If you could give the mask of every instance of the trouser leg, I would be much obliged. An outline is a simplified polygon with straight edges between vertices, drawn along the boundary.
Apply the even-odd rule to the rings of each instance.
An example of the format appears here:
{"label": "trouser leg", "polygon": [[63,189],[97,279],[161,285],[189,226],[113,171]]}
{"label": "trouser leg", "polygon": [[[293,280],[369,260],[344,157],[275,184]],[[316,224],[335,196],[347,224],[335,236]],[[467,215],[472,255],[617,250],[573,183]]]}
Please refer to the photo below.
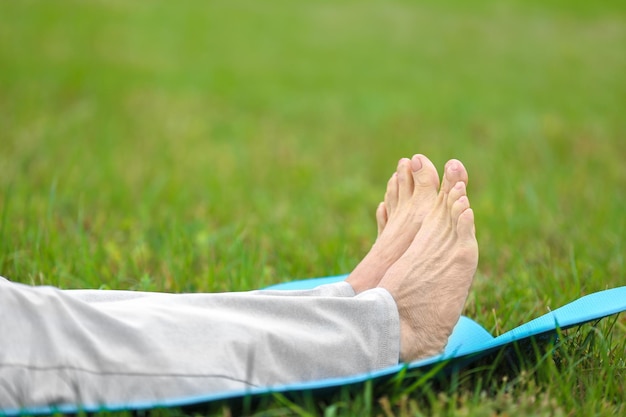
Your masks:
{"label": "trouser leg", "polygon": [[309,291],[202,294],[120,293],[109,291],[110,301],[101,295],[95,298],[49,287],[32,287],[0,280],[0,408],[58,404],[119,405],[258,387],[266,387],[302,381],[364,373],[397,363],[399,354],[399,322],[397,308],[390,294],[381,288],[350,296],[350,285],[343,283]]}

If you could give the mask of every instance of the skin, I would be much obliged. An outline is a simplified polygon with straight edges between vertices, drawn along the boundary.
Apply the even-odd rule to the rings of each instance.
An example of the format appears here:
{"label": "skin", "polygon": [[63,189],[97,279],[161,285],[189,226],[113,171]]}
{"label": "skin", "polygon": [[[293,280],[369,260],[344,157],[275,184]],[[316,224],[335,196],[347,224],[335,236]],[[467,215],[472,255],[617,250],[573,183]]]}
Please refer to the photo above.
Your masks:
{"label": "skin", "polygon": [[388,183],[384,202],[379,205],[376,215],[379,235],[371,250],[350,275],[347,280],[358,293],[374,287],[382,287],[392,295],[398,307],[401,331],[400,338],[400,358],[404,361],[410,361],[440,353],[460,316],[477,267],[478,257],[478,247],[475,235],[474,216],[466,192],[468,177],[466,169],[459,160],[451,160],[446,164],[442,181],[438,191],[438,176],[434,166],[424,155],[416,155],[410,159],[402,158]]}
{"label": "skin", "polygon": [[434,206],[437,196],[437,190],[439,179],[436,168],[429,159],[422,155],[415,155],[412,159],[404,158],[399,161],[396,172],[392,175],[388,182],[384,202],[379,204],[376,214],[378,229],[378,236],[371,250],[347,278],[347,282],[351,284],[357,293],[376,287],[386,272],[400,257],[408,248],[419,230],[424,219]]}

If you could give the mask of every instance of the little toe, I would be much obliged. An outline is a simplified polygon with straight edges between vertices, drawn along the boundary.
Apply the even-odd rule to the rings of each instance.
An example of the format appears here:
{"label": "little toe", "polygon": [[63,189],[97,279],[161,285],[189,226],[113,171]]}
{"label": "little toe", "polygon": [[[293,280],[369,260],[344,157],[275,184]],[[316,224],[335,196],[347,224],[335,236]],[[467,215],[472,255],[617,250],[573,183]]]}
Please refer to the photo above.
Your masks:
{"label": "little toe", "polygon": [[377,223],[378,235],[380,236],[386,225],[388,219],[387,215],[387,211],[384,202],[381,202],[378,206],[376,212],[376,219]]}

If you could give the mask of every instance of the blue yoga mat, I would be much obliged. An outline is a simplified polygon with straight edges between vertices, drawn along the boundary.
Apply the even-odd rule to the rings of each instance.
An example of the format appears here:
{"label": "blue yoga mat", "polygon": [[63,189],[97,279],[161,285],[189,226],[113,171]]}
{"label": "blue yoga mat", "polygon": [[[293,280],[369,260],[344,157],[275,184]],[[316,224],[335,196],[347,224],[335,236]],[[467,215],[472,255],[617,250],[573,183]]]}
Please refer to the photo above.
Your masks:
{"label": "blue yoga mat", "polygon": [[[401,371],[442,365],[442,370],[451,367],[465,366],[472,361],[517,342],[523,342],[537,336],[557,333],[557,329],[564,329],[615,314],[626,311],[626,286],[587,295],[522,325],[495,338],[479,324],[466,317],[462,316],[454,329],[443,354],[410,363],[400,364],[373,372],[346,377],[325,379],[285,385],[219,393],[209,393],[205,395],[181,398],[162,399],[128,404],[110,404],[96,409],[77,405],[33,408],[24,410],[0,410],[0,415],[74,413],[79,411],[94,412],[106,409],[111,411],[148,409],[159,407],[181,407],[198,405],[215,401],[240,398],[247,396],[324,389],[360,383],[373,379],[393,376]],[[323,284],[336,282],[345,279],[347,275],[294,281],[272,286],[267,289],[280,290],[310,289]]]}

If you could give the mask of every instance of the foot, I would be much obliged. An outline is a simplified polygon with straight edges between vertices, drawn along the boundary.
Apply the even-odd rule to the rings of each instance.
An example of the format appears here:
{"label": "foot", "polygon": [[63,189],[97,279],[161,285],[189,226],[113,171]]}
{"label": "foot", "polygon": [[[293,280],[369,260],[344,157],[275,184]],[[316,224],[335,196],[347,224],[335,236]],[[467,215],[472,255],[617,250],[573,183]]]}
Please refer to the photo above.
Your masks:
{"label": "foot", "polygon": [[440,193],[432,210],[425,218],[421,227],[407,250],[387,272],[381,280],[378,286],[388,290],[397,303],[400,318],[401,336],[400,356],[402,361],[410,361],[434,355],[442,352],[453,329],[461,314],[478,263],[478,245],[475,237],[474,216],[466,193],[467,173],[461,162],[452,159],[446,165]]}
{"label": "foot", "polygon": [[385,201],[378,206],[376,215],[379,235],[371,250],[353,271],[346,281],[351,284],[356,293],[376,287],[388,268],[396,262],[408,248],[419,230],[426,215],[433,207],[437,199],[437,189],[439,181],[437,171],[431,161],[423,155],[415,155],[410,159],[404,158],[399,161],[397,170],[389,180],[385,196]]}

